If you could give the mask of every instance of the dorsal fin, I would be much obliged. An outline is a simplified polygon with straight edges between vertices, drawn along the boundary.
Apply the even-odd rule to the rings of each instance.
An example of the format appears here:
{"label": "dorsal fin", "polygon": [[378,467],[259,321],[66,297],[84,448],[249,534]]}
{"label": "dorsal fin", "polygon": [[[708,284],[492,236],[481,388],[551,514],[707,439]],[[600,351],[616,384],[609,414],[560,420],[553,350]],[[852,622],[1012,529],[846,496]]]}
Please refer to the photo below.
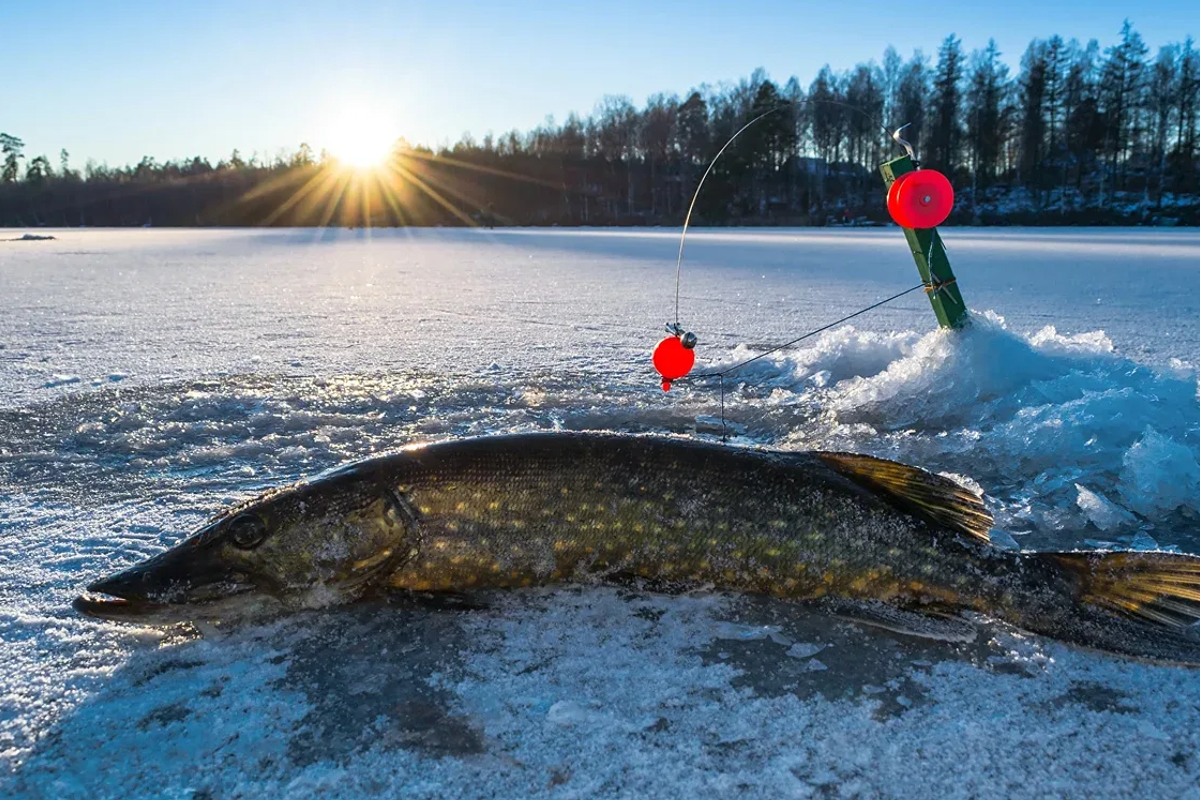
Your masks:
{"label": "dorsal fin", "polygon": [[980,496],[951,480],[918,468],[896,462],[864,455],[847,453],[817,452],[817,456],[841,475],[889,501],[903,510],[929,522],[964,534],[980,542],[990,543],[989,532],[993,521]]}

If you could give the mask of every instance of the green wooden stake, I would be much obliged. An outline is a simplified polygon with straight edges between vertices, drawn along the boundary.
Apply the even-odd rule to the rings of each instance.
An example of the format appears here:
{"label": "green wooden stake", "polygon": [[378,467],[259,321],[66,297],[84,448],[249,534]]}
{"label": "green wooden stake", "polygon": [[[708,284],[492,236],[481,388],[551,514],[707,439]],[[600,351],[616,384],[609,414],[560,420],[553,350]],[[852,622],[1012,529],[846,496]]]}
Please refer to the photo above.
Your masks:
{"label": "green wooden stake", "polygon": [[[922,281],[935,286],[945,284],[940,290],[927,293],[941,327],[961,329],[968,321],[969,317],[957,283],[946,283],[955,279],[945,248],[936,228],[924,229],[903,228]],[[912,159],[906,155],[880,165],[880,171],[886,185],[889,189],[898,176],[916,170]]]}

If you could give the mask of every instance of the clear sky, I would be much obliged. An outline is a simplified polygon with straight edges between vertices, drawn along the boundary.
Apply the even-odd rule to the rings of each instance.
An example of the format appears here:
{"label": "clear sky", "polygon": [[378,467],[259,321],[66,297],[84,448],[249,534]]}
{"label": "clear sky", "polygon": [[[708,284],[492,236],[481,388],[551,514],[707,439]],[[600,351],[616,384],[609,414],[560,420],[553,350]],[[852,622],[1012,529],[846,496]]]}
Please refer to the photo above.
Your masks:
{"label": "clear sky", "polygon": [[932,54],[945,34],[956,33],[970,52],[993,37],[1013,65],[1031,39],[1053,34],[1111,44],[1127,16],[1152,48],[1200,33],[1200,0],[1024,0],[950,3],[756,0],[661,2],[651,0],[371,2],[367,0],[154,2],[144,0],[0,2],[0,130],[24,138],[28,157],[46,152],[56,164],[59,148],[68,148],[76,167],[89,157],[116,165],[135,162],[147,153],[161,160],[199,154],[216,160],[236,148],[268,154],[308,141],[318,150],[336,138],[338,125],[369,108],[377,126],[415,142],[434,144],[472,134],[531,128],[553,113],[560,122],[571,109],[587,113],[604,94],[628,94],[639,104],[654,91],[684,92],[695,85],[739,78],[762,66],[779,82],[795,74],[805,86],[825,62],[839,69],[879,56],[890,42],[905,56],[917,46]]}

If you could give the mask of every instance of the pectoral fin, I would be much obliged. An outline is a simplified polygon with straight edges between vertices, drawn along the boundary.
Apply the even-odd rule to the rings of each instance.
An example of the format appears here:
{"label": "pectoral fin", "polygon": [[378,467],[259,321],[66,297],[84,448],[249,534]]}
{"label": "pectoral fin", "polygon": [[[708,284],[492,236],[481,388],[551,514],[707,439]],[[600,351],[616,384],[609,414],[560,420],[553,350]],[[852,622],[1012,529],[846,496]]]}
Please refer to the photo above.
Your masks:
{"label": "pectoral fin", "polygon": [[911,636],[939,641],[963,643],[975,641],[977,630],[972,623],[959,617],[938,615],[902,609],[879,601],[858,601],[838,600],[828,604],[830,612],[835,616],[848,621]]}

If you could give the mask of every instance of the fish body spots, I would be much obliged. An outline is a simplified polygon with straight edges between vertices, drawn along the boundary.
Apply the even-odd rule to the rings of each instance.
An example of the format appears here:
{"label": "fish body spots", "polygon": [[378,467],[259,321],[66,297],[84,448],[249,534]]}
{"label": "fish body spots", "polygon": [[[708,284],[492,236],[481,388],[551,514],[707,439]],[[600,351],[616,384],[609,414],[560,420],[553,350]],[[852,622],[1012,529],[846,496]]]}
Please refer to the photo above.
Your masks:
{"label": "fish body spots", "polygon": [[393,549],[387,548],[372,556],[354,562],[352,566],[353,570],[359,571],[376,566],[390,557]]}
{"label": "fish body spots", "polygon": [[885,599],[911,595],[932,596],[930,584],[962,592],[966,579],[953,570],[944,549],[930,547],[928,537],[908,542],[898,523],[847,505],[837,493],[798,483],[784,489],[739,483],[722,472],[718,486],[707,491],[690,476],[685,482],[661,477],[658,468],[640,473],[624,462],[600,470],[591,465],[555,462],[531,474],[517,472],[498,481],[491,476],[492,466],[472,467],[488,474],[453,475],[438,482],[404,481],[421,504],[424,530],[420,556],[402,567],[409,574],[397,579],[411,587],[523,586],[619,573],[711,584],[723,589],[756,591],[793,598],[847,595]]}

